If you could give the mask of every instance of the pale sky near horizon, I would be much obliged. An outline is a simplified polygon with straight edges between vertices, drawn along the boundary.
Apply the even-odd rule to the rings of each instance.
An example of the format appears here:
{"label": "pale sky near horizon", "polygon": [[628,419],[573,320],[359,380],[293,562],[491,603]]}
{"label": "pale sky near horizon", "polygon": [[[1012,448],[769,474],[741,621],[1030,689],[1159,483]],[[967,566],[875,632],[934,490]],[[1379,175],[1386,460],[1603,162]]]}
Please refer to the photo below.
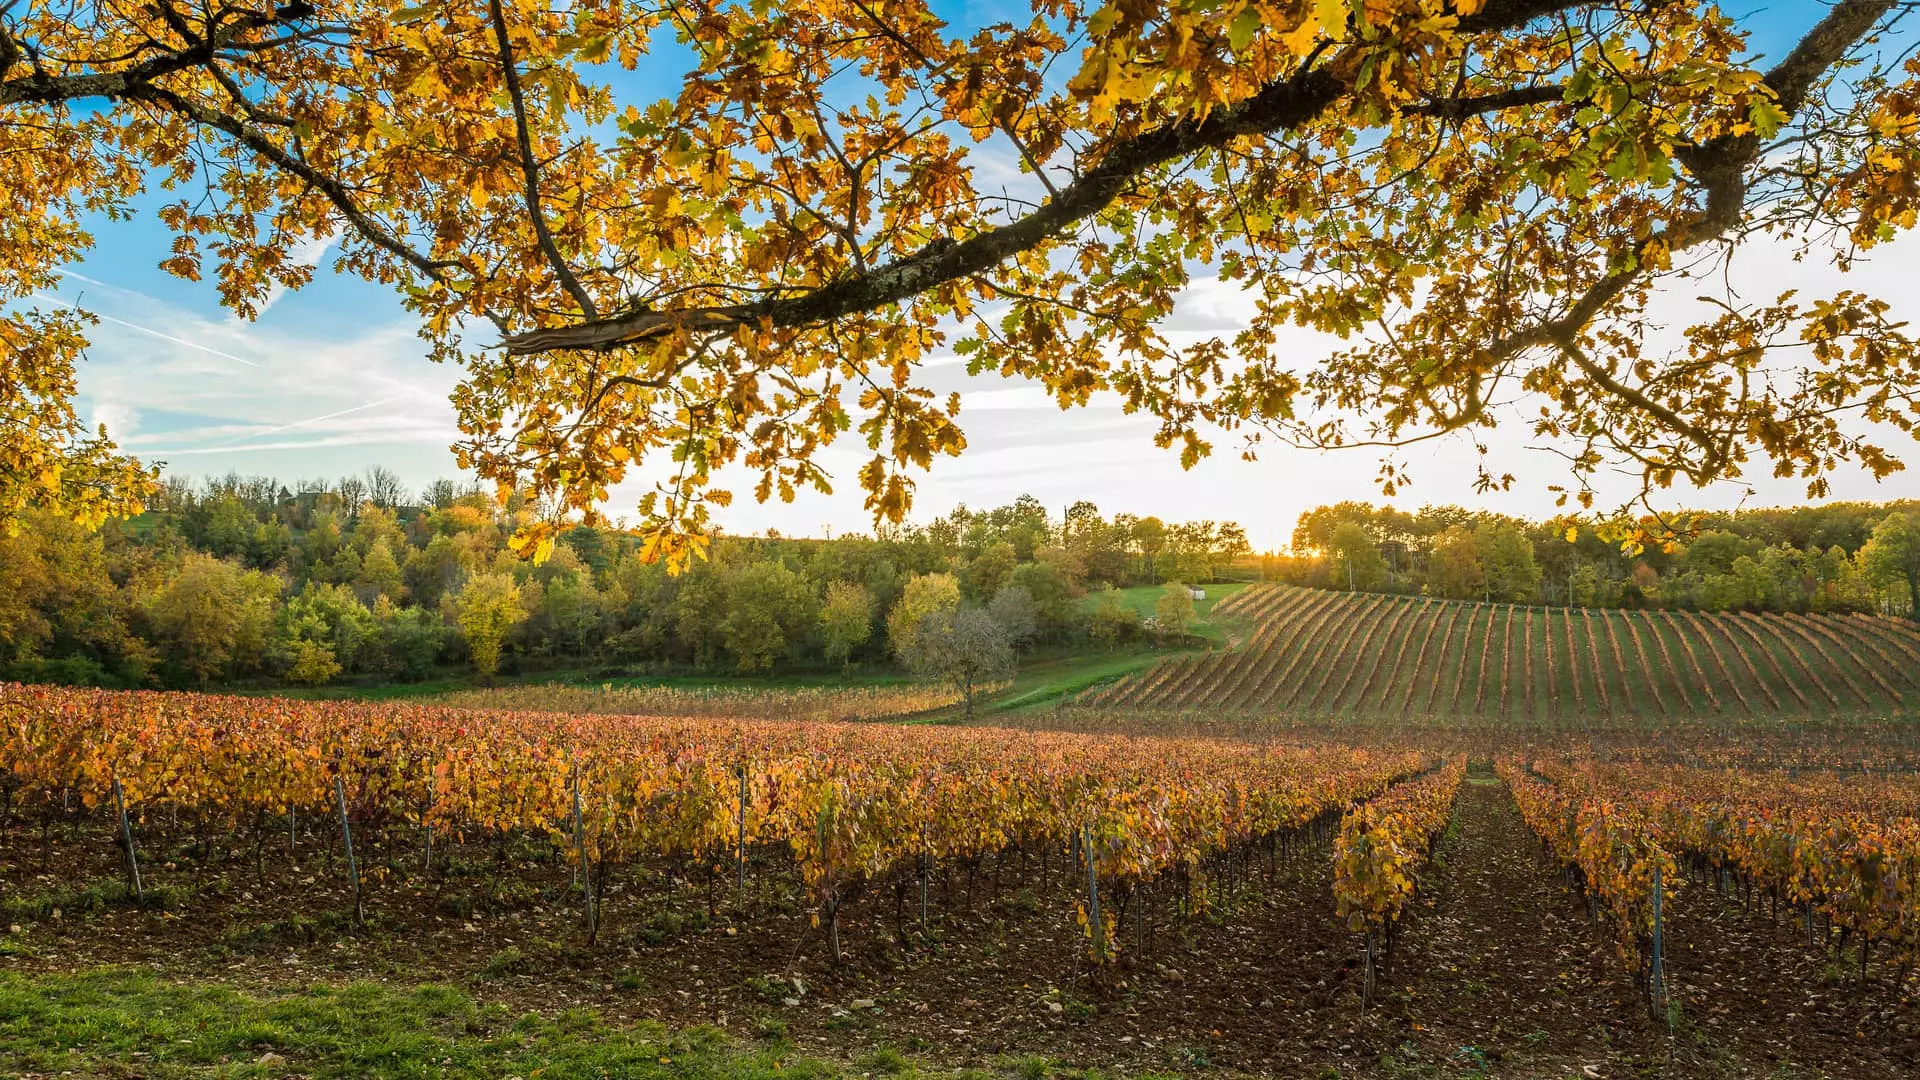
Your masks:
{"label": "pale sky near horizon", "polygon": [[[256,323],[242,323],[220,308],[212,284],[182,282],[155,269],[166,253],[166,231],[147,213],[130,222],[95,225],[97,247],[44,302],[78,303],[102,318],[80,375],[81,409],[130,451],[194,478],[234,471],[282,478],[329,477],[386,464],[413,488],[456,473],[449,445],[457,436],[447,395],[458,373],[428,362],[413,320],[388,290],[331,272],[331,249],[317,244],[294,255],[319,269],[312,286],[276,297]],[[1152,421],[1124,415],[1112,399],[1063,414],[1036,387],[990,375],[968,378],[962,365],[948,357],[925,374],[932,389],[961,391],[968,451],[920,478],[913,517],[924,520],[962,503],[984,508],[1032,493],[1057,515],[1069,502],[1089,498],[1103,511],[1239,521],[1260,550],[1284,547],[1299,512],[1349,497],[1383,502],[1373,481],[1380,457],[1371,451],[1307,452],[1266,445],[1257,463],[1239,461],[1237,436],[1221,436],[1212,457],[1183,473],[1175,453],[1151,446]],[[1566,478],[1559,457],[1527,448],[1526,434],[1509,423],[1490,441],[1498,467],[1519,477],[1513,492],[1478,495],[1471,488],[1477,456],[1464,440],[1430,444],[1404,459],[1416,482],[1395,505],[1452,502],[1535,518],[1555,512],[1547,485]],[[1852,287],[1891,301],[1896,319],[1919,315],[1920,243],[1911,237],[1876,252],[1849,275],[1755,248],[1735,267],[1731,281],[1747,300],[1769,300],[1789,286],[1809,297]],[[854,474],[866,451],[856,437],[829,451],[822,461],[839,482],[832,497],[803,492],[794,504],[753,502],[748,481],[734,483],[735,504],[714,512],[726,532],[837,533],[870,529]],[[1170,325],[1177,338],[1230,333],[1245,320],[1246,301],[1213,278],[1197,278]],[[1804,483],[1759,475],[1704,492],[1677,489],[1666,494],[1668,506],[1723,507],[1803,502]],[[1857,470],[1835,476],[1833,498],[1920,498],[1920,460],[1881,484]],[[1662,294],[1657,309],[1672,322],[1704,310],[1685,283]],[[1303,331],[1281,345],[1304,366],[1331,343]],[[631,512],[640,487],[616,491],[608,513]],[[1897,456],[1920,459],[1910,437],[1885,432]]]}

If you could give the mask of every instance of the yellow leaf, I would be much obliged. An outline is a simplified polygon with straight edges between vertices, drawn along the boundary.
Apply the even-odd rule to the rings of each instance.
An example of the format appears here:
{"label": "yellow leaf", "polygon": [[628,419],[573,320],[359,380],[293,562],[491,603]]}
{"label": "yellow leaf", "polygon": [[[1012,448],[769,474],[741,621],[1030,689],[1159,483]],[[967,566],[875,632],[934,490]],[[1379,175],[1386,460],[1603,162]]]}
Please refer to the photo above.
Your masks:
{"label": "yellow leaf", "polygon": [[1300,21],[1292,30],[1283,35],[1281,40],[1289,53],[1295,55],[1305,55],[1310,51],[1321,30],[1320,24],[1315,19],[1307,18]]}
{"label": "yellow leaf", "polygon": [[1348,16],[1348,5],[1342,0],[1318,0],[1317,13],[1319,27],[1330,37],[1339,38],[1344,34]]}

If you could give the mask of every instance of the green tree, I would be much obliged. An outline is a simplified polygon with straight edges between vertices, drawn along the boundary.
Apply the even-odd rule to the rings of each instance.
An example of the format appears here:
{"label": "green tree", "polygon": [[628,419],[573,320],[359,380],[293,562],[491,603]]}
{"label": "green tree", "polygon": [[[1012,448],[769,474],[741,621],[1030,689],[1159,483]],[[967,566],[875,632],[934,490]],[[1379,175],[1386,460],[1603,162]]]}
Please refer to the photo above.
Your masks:
{"label": "green tree", "polygon": [[961,592],[958,582],[951,574],[935,573],[915,576],[909,580],[900,598],[889,612],[886,620],[890,648],[903,662],[914,645],[913,639],[923,621],[934,612],[956,610],[961,604]]}
{"label": "green tree", "polygon": [[1132,525],[1131,540],[1134,547],[1141,555],[1145,580],[1151,584],[1157,577],[1157,560],[1165,548],[1167,540],[1167,528],[1159,517],[1148,516],[1139,519]]}
{"label": "green tree", "polygon": [[519,588],[509,574],[502,572],[472,574],[454,598],[455,620],[467,644],[476,669],[489,685],[497,670],[507,633],[526,618]]}
{"label": "green tree", "polygon": [[1501,523],[1482,525],[1474,531],[1473,539],[1484,573],[1485,596],[1488,600],[1530,604],[1539,594],[1540,572],[1535,561],[1533,544],[1522,531],[1512,525]]}
{"label": "green tree", "polygon": [[1138,637],[1141,629],[1141,617],[1138,611],[1128,604],[1117,590],[1107,588],[1095,595],[1088,619],[1088,632],[1091,638],[1110,649]]}
{"label": "green tree", "polygon": [[538,604],[542,635],[553,652],[567,657],[588,657],[599,654],[604,647],[607,626],[600,593],[591,574],[578,569],[569,568],[545,576]]}
{"label": "green tree", "polygon": [[322,642],[314,640],[301,640],[294,643],[290,664],[285,676],[289,682],[305,685],[320,685],[329,681],[342,670],[332,649]]}
{"label": "green tree", "polygon": [[254,528],[248,549],[249,560],[254,567],[264,569],[281,563],[292,548],[292,532],[285,522],[275,519],[258,523]]}
{"label": "green tree", "polygon": [[991,599],[1008,580],[1017,563],[1013,544],[1001,541],[989,545],[966,566],[964,577],[967,595],[977,602],[984,603]]}
{"label": "green tree", "polygon": [[1908,615],[1920,620],[1920,512],[1891,513],[1876,525],[1869,540],[1860,550],[1859,560],[1863,574],[1877,587],[1904,584],[1908,595]]}
{"label": "green tree", "polygon": [[1017,649],[1032,640],[1039,633],[1040,607],[1027,589],[1017,584],[1007,584],[996,593],[986,609],[988,614],[1005,633],[1010,643]]}
{"label": "green tree", "polygon": [[378,597],[388,597],[396,600],[405,599],[405,588],[400,565],[387,538],[383,537],[374,541],[363,558],[354,583],[366,603],[373,603]]}
{"label": "green tree", "polygon": [[1601,596],[1601,577],[1597,569],[1591,564],[1583,562],[1573,567],[1569,574],[1568,583],[1568,594],[1569,606],[1591,607],[1599,604]]}
{"label": "green tree", "polygon": [[918,677],[943,679],[962,693],[966,718],[972,718],[976,693],[982,684],[1011,677],[1015,668],[1014,649],[1004,629],[983,610],[968,608],[939,608],[928,613],[918,624],[901,659]]}
{"label": "green tree", "polygon": [[1184,635],[1194,616],[1194,605],[1187,586],[1183,583],[1175,582],[1168,584],[1155,602],[1155,622],[1157,630],[1163,634]]}
{"label": "green tree", "polygon": [[285,606],[281,615],[281,633],[290,668],[306,643],[317,642],[327,647],[331,656],[342,668],[357,669],[364,663],[364,654],[371,644],[375,631],[374,618],[352,589],[344,585],[310,581]]}
{"label": "green tree", "polygon": [[779,658],[795,650],[819,620],[815,600],[804,578],[778,561],[753,562],[729,573],[725,580],[725,608],[718,627],[721,639],[739,671],[749,673],[768,671]]}
{"label": "green tree", "polygon": [[1731,573],[1735,559],[1741,556],[1754,554],[1761,545],[1736,533],[1720,530],[1705,530],[1694,536],[1686,546],[1682,557],[1684,565],[1703,574]]}
{"label": "green tree", "polygon": [[1774,607],[1779,583],[1767,565],[1750,555],[1739,555],[1733,562],[1730,575],[1734,583],[1735,606],[1751,611],[1765,611]]}
{"label": "green tree", "polygon": [[1467,599],[1482,595],[1487,578],[1479,547],[1472,533],[1463,526],[1453,525],[1444,530],[1434,541],[1427,562],[1426,572],[1427,588],[1431,594],[1450,599]]}
{"label": "green tree", "polygon": [[726,646],[721,631],[727,600],[722,568],[710,565],[704,569],[686,574],[672,586],[673,640],[680,655],[702,669],[716,665],[726,654]]}
{"label": "green tree", "polygon": [[1032,600],[1036,608],[1037,636],[1052,639],[1061,638],[1073,630],[1082,618],[1080,603],[1081,593],[1058,564],[1051,562],[1036,562],[1019,565],[1010,577],[1008,587],[1022,589]]}
{"label": "green tree", "polygon": [[1215,532],[1212,558],[1215,565],[1228,567],[1241,558],[1251,554],[1252,548],[1243,527],[1236,522],[1229,521],[1221,523]]}
{"label": "green tree", "polygon": [[321,574],[332,565],[345,545],[339,524],[331,513],[317,515],[309,525],[301,545],[301,561],[309,574]]}
{"label": "green tree", "polygon": [[448,628],[438,612],[417,607],[399,607],[388,597],[383,596],[376,600],[371,612],[375,623],[374,639],[369,652],[369,663],[382,674],[408,681],[418,681],[428,676],[439,659],[449,637]]}
{"label": "green tree", "polygon": [[71,517],[36,508],[22,514],[19,531],[11,535],[0,529],[0,665],[47,657],[80,659],[104,669],[110,667],[136,683],[144,674],[150,649],[129,627],[130,591],[115,585],[112,565],[100,532],[72,521]]}
{"label": "green tree", "polygon": [[408,592],[414,602],[424,607],[437,608],[444,597],[460,583],[467,571],[466,550],[452,536],[436,535],[424,547],[408,556],[405,563],[404,574]]}
{"label": "green tree", "polygon": [[197,552],[188,552],[180,568],[144,604],[146,616],[169,658],[205,688],[215,676],[231,671],[257,667],[264,655],[274,624],[282,583],[278,578]]}
{"label": "green tree", "polygon": [[248,557],[257,522],[253,512],[234,494],[226,493],[213,500],[207,508],[207,521],[204,531],[203,543],[208,552],[220,558],[237,559]]}
{"label": "green tree", "polygon": [[1378,546],[1363,525],[1352,521],[1343,521],[1335,526],[1328,541],[1328,549],[1335,586],[1352,590],[1368,590],[1378,588],[1386,580],[1387,568]]}
{"label": "green tree", "polygon": [[854,651],[870,639],[873,628],[873,597],[863,585],[847,581],[833,581],[828,586],[820,614],[823,654],[829,662],[843,665],[848,663]]}
{"label": "green tree", "polygon": [[406,550],[407,543],[395,509],[371,502],[362,505],[361,512],[354,521],[351,536],[352,546],[364,555],[376,545],[384,542],[394,551]]}

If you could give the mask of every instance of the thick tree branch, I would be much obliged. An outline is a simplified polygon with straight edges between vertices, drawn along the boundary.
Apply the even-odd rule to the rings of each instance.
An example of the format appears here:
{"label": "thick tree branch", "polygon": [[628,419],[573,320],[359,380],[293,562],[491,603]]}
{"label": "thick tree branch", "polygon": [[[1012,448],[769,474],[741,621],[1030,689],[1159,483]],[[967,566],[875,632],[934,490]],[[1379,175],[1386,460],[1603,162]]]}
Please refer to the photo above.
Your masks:
{"label": "thick tree branch", "polygon": [[525,103],[514,54],[500,0],[489,0],[489,11],[499,52],[499,60],[512,108],[525,186],[525,202],[539,248],[561,285],[574,300],[586,318],[593,319],[599,315],[596,305],[559,250],[543,211],[539,180],[539,165],[533,150]]}
{"label": "thick tree branch", "polygon": [[1565,100],[1566,88],[1557,82],[1508,89],[1481,95],[1431,99],[1405,108],[1408,114],[1429,116],[1456,121],[1479,115],[1516,108],[1561,102]]}
{"label": "thick tree branch", "polygon": [[[6,75],[20,59],[21,55],[20,47],[4,23],[0,23],[0,79],[4,79]],[[0,15],[4,15],[12,7],[11,2],[0,9]]]}
{"label": "thick tree branch", "polygon": [[[1758,159],[1764,146],[1758,135],[1749,132],[1674,151],[1706,196],[1701,212],[1658,233],[1636,247],[1632,263],[1597,280],[1558,317],[1545,320],[1496,344],[1490,352],[1499,363],[1530,349],[1549,345],[1560,350],[1593,384],[1704,449],[1707,456],[1699,468],[1687,470],[1698,483],[1713,479],[1726,464],[1726,454],[1710,434],[1629,386],[1615,380],[1579,348],[1578,339],[1601,312],[1649,274],[1655,247],[1664,246],[1668,257],[1726,236],[1744,221],[1748,191],[1747,171]],[[1840,0],[1763,79],[1789,117],[1802,108],[1812,87],[1880,22],[1897,0]]]}
{"label": "thick tree branch", "polygon": [[[210,21],[206,37],[190,41],[188,47],[159,54],[119,71],[57,76],[38,71],[0,82],[0,106],[19,104],[52,104],[90,98],[128,99],[133,92],[169,75],[205,65],[222,49],[233,47],[246,34],[278,24],[278,17],[272,13],[241,11],[233,23],[221,25],[218,18],[233,9],[221,9]],[[0,65],[1,75],[12,64]],[[4,37],[10,46],[13,39]]]}
{"label": "thick tree branch", "polygon": [[[1748,188],[1747,171],[1761,154],[1762,142],[1755,133],[1723,137],[1698,146],[1678,148],[1674,153],[1706,195],[1702,212],[1654,235],[1637,247],[1632,264],[1600,278],[1560,316],[1511,336],[1491,350],[1496,357],[1511,357],[1527,349],[1564,342],[1577,336],[1607,306],[1649,273],[1650,256],[1655,246],[1664,246],[1670,256],[1725,236],[1744,220]],[[1852,49],[1895,5],[1896,0],[1842,0],[1763,78],[1790,117],[1804,105],[1808,90]]]}
{"label": "thick tree branch", "polygon": [[[1352,90],[1346,80],[1323,67],[1312,67],[1275,81],[1236,107],[1216,110],[1200,121],[1183,120],[1145,131],[1121,142],[1041,206],[1017,220],[956,242],[944,238],[894,262],[848,276],[806,292],[754,303],[672,311],[639,308],[567,326],[539,329],[507,337],[508,353],[525,354],[574,349],[604,350],[645,341],[682,329],[703,330],[767,322],[779,328],[813,325],[896,303],[951,281],[982,273],[1105,209],[1140,177],[1169,162],[1243,138],[1293,129],[1315,119]],[[1590,4],[1594,0],[1495,0],[1475,15],[1460,19],[1459,30],[1476,34],[1508,30],[1554,12]]]}

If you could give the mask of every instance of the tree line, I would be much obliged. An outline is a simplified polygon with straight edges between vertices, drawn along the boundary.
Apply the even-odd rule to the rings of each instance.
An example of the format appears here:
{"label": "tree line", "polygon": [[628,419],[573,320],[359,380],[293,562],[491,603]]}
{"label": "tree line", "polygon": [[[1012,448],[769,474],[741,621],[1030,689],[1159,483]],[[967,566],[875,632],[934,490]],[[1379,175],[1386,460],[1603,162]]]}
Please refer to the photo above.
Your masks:
{"label": "tree line", "polygon": [[1249,553],[1244,531],[1230,522],[1164,522],[1156,517],[1104,516],[1089,502],[1074,503],[1055,516],[1031,496],[978,512],[962,506],[930,522],[826,539],[722,535],[682,573],[645,558],[642,538],[616,527],[572,526],[539,564],[516,556],[507,541],[534,516],[528,503],[444,480],[409,493],[392,471],[376,467],[365,474],[289,486],[269,477],[168,478],[140,515],[91,527],[57,514],[28,512],[15,536],[0,535],[0,679],[125,686],[415,681],[456,666],[492,675],[531,671],[768,673],[777,670],[898,669],[952,680],[965,691],[1006,674],[1022,651],[1120,644],[1151,634],[1183,635],[1185,589],[1168,589],[1162,618],[1144,619],[1116,590],[1145,584],[1212,581]]}
{"label": "tree line", "polygon": [[1319,507],[1300,515],[1293,534],[1291,554],[1270,560],[1268,574],[1280,580],[1322,587],[1519,603],[1597,607],[1662,607],[1710,611],[1856,611],[1920,616],[1920,500],[1882,503],[1839,502],[1817,506],[1688,513],[1596,524],[1569,518],[1532,521],[1453,506],[1430,506],[1411,512],[1354,501]]}

